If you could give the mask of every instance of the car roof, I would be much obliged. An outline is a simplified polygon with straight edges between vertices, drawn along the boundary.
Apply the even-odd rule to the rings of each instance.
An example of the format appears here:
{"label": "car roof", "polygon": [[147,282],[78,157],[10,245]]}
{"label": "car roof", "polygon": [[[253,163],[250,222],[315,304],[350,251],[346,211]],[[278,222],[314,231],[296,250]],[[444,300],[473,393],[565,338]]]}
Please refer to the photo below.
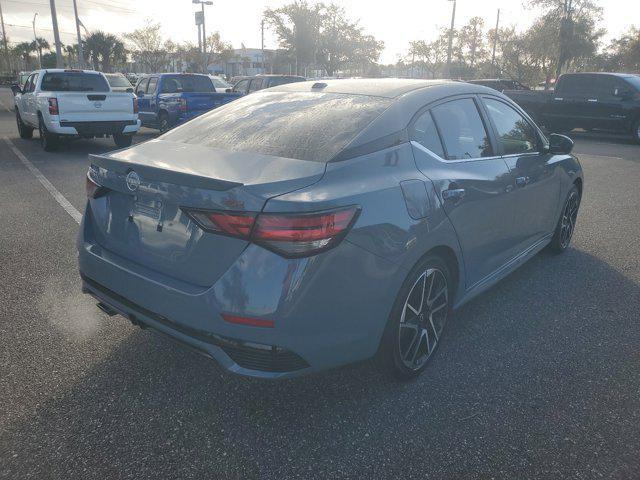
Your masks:
{"label": "car roof", "polygon": [[316,92],[374,96],[388,98],[396,98],[412,91],[438,85],[454,84],[461,83],[448,80],[430,80],[387,78],[378,78],[376,79],[342,79],[298,82],[274,87],[269,90],[274,91],[301,92],[309,91]]}

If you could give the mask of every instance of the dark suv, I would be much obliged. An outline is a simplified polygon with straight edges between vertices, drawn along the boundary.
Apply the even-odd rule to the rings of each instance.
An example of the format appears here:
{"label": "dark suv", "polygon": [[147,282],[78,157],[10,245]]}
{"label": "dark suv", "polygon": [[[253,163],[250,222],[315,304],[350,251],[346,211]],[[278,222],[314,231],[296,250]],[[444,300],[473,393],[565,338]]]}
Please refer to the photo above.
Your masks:
{"label": "dark suv", "polygon": [[233,86],[232,91],[235,92],[245,94],[279,85],[290,83],[306,81],[305,77],[293,75],[272,75],[264,74],[243,78]]}

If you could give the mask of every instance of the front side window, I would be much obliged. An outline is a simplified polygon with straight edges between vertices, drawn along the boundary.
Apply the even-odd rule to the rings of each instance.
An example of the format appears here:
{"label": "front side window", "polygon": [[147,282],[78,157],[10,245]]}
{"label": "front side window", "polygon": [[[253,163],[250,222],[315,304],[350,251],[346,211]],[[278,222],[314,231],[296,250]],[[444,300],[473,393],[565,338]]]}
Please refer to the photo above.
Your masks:
{"label": "front side window", "polygon": [[259,90],[263,88],[263,79],[261,78],[256,78],[251,81],[249,89],[249,93],[252,92]]}
{"label": "front side window", "polygon": [[157,87],[158,79],[157,77],[153,77],[149,79],[148,87],[147,85],[146,92],[147,94],[151,94],[155,93]]}
{"label": "front side window", "polygon": [[44,74],[41,84],[41,91],[64,91],[87,92],[110,92],[110,87],[104,76],[100,74],[93,74],[81,72],[49,72]]}
{"label": "front side window", "polygon": [[246,92],[249,81],[250,80],[241,80],[233,87],[233,91],[236,92],[240,92],[244,93]]}
{"label": "front side window", "polygon": [[136,94],[144,94],[146,90],[147,84],[148,86],[149,79],[145,78],[146,79],[142,79],[138,84],[136,88]]}
{"label": "front side window", "polygon": [[423,146],[442,158],[445,158],[443,147],[430,111],[426,111],[419,116],[411,127],[410,130],[410,138]]}
{"label": "front side window", "polygon": [[313,161],[327,162],[337,155],[350,141],[384,111],[392,101],[386,98],[363,95],[305,92],[275,92],[263,90],[225,104],[163,135],[162,140],[200,145],[236,152],[247,152]]}
{"label": "front side window", "polygon": [[498,139],[504,155],[532,152],[537,151],[537,136],[533,128],[521,114],[511,107],[503,102],[494,99],[484,98],[483,100],[490,118],[495,126],[497,131]]}
{"label": "front side window", "polygon": [[433,117],[441,134],[446,154],[446,159],[454,160],[478,158],[492,156],[493,152],[489,138],[475,103],[470,97],[465,99],[455,100],[437,106],[432,109]]}
{"label": "front side window", "polygon": [[30,91],[31,83],[33,76],[34,75],[29,75],[26,80],[23,87],[23,92],[25,92],[25,93]]}
{"label": "front side window", "polygon": [[31,92],[35,91],[39,75],[38,73],[37,73],[33,75],[30,85],[30,90]]}

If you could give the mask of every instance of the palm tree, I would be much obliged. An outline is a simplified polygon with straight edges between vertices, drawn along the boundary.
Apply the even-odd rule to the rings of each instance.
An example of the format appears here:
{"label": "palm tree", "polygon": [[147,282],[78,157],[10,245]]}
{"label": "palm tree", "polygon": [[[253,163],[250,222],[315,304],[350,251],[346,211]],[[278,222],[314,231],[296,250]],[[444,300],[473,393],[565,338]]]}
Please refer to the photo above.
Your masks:
{"label": "palm tree", "polygon": [[33,42],[21,42],[14,47],[14,51],[16,56],[21,58],[23,61],[23,70],[29,70],[29,65],[31,58],[31,54],[34,50]]}
{"label": "palm tree", "polygon": [[50,46],[47,40],[41,37],[37,37],[31,44],[32,51],[36,50],[38,54],[39,64],[40,66],[42,63],[42,51],[46,49],[46,50],[50,50]]}
{"label": "palm tree", "polygon": [[63,48],[67,56],[67,63],[69,67],[73,67],[76,62],[78,53],[78,46],[79,45],[76,44],[72,45],[67,45]]}
{"label": "palm tree", "polygon": [[105,72],[111,71],[113,64],[126,61],[126,50],[123,42],[114,35],[105,33],[101,31],[96,31],[87,36],[85,42],[85,53],[95,67],[100,66],[101,70]]}

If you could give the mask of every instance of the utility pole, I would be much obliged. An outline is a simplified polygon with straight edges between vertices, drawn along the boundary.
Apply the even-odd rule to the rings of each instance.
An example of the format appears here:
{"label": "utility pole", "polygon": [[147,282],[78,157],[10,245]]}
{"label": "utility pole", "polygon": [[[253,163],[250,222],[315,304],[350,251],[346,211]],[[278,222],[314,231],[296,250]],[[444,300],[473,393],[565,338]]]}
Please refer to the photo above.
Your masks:
{"label": "utility pole", "polygon": [[42,63],[41,50],[38,43],[38,40],[36,32],[35,23],[38,15],[37,11],[34,15],[32,22],[32,25],[34,37],[34,45],[37,51],[38,55],[38,61],[39,67],[37,68],[41,69],[42,67]]}
{"label": "utility pole", "polygon": [[451,71],[452,48],[453,46],[453,35],[455,22],[456,4],[456,0],[448,0],[453,2],[452,14],[451,21],[451,26],[449,32],[449,37],[447,59],[446,73],[445,77],[450,77]]}
{"label": "utility pole", "polygon": [[12,69],[11,66],[11,62],[8,50],[6,31],[5,28],[3,15],[1,3],[0,4],[0,23],[2,28],[3,42],[5,56],[6,60],[6,64],[9,71],[13,70]]}
{"label": "utility pole", "polygon": [[80,22],[78,14],[77,5],[77,1],[73,0],[74,13],[75,17],[76,28],[78,47],[78,65],[80,69],[84,69],[84,58],[82,41],[80,31]]}
{"label": "utility pole", "polygon": [[52,20],[53,31],[54,35],[54,39],[56,51],[56,68],[63,68],[64,64],[62,54],[60,37],[58,27],[57,16],[55,4],[55,0],[50,0],[50,5]]}
{"label": "utility pole", "polygon": [[263,74],[266,73],[265,65],[264,48],[264,17],[261,22],[261,52],[262,72]]}
{"label": "utility pole", "polygon": [[496,25],[494,33],[494,37],[492,53],[492,62],[491,62],[494,73],[497,77],[497,68],[495,64],[496,49],[498,37],[498,32],[500,16],[500,9],[498,9],[497,12],[497,16]]}

